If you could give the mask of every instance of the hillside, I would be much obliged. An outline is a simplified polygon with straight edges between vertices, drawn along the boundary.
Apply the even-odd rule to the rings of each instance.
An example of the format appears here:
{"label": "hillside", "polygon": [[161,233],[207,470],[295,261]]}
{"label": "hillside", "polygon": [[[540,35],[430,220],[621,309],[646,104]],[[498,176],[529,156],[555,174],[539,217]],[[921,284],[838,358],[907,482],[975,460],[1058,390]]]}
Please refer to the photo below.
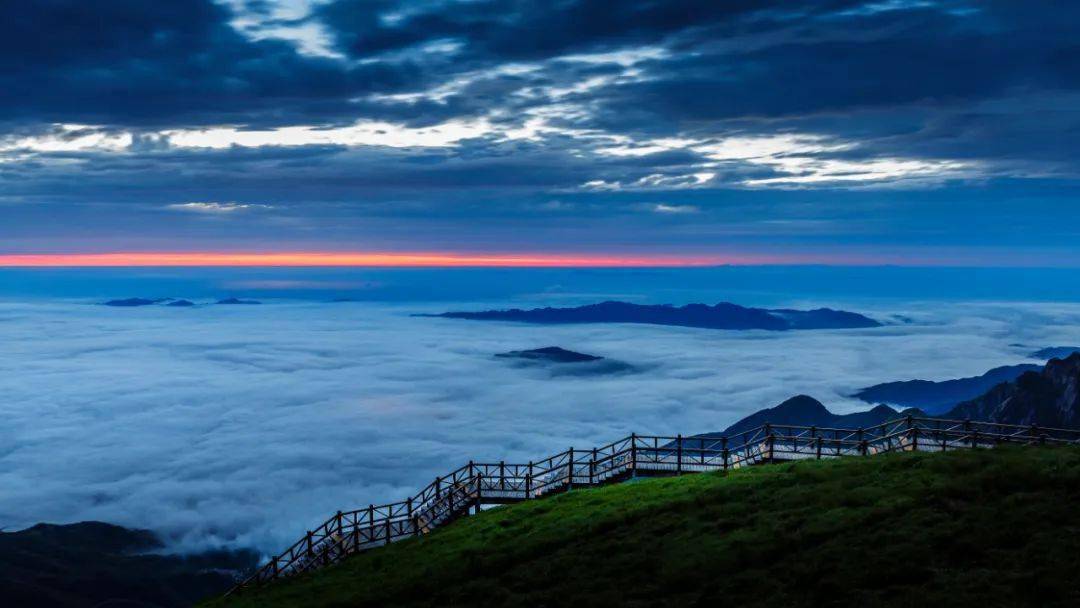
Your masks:
{"label": "hillside", "polygon": [[107,606],[152,607],[158,608],[187,606],[201,598],[224,592],[231,586],[234,574],[253,567],[257,556],[248,552],[231,553],[220,551],[187,556],[154,554],[162,549],[162,542],[149,531],[129,529],[101,522],[83,522],[69,525],[40,524],[20,531],[0,533],[0,597],[7,602],[4,606],[32,606],[36,608],[94,608]]}
{"label": "hillside", "polygon": [[357,606],[706,606],[722,605],[793,606],[846,605],[900,606],[1075,605],[1080,601],[1080,533],[1080,448],[1019,447],[938,454],[903,454],[753,467],[724,475],[710,473],[575,491],[555,498],[488,510],[418,540],[410,540],[350,558],[342,565],[205,605],[214,607]]}

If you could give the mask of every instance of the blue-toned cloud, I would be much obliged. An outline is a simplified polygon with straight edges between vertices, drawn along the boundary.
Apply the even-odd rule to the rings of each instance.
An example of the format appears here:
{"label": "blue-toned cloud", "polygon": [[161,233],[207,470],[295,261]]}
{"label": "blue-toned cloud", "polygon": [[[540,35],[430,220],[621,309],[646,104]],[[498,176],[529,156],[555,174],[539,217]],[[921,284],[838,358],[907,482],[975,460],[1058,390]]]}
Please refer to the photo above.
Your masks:
{"label": "blue-toned cloud", "polygon": [[[160,530],[177,549],[222,545],[276,550],[338,509],[403,497],[469,458],[527,460],[574,446],[586,447],[637,431],[675,434],[721,429],[745,414],[801,392],[812,394],[839,411],[865,406],[844,396],[856,388],[877,382],[916,377],[938,379],[976,374],[997,365],[1017,363],[1032,347],[1080,340],[1080,309],[1073,305],[990,305],[857,307],[882,318],[902,313],[915,321],[865,331],[733,332],[642,326],[537,327],[487,323],[479,333],[471,322],[407,316],[423,306],[270,302],[260,307],[223,307],[114,309],[82,302],[37,302],[0,305],[5,338],[0,366],[0,412],[5,422],[0,432],[0,524],[16,528],[44,520],[57,522],[97,519]],[[640,368],[636,374],[580,377],[515,366],[492,356],[497,352],[554,345],[625,361]]]}

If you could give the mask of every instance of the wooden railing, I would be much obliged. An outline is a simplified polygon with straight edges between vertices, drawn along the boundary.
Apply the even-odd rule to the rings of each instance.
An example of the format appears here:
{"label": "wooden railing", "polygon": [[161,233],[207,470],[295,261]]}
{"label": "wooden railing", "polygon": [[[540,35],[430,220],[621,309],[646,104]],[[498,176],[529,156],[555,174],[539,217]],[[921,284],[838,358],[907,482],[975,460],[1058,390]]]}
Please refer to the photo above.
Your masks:
{"label": "wooden railing", "polygon": [[1080,444],[1080,430],[1060,429],[907,416],[867,428],[851,429],[769,424],[731,436],[647,436],[634,434],[603,446],[584,450],[572,448],[544,459],[523,464],[471,462],[433,481],[414,496],[402,501],[334,514],[231,590],[230,594],[282,578],[294,576],[341,560],[352,554],[429,533],[484,505],[515,503],[582,488],[624,481],[636,476],[659,476],[733,469],[761,463],[877,454],[898,451],[940,451],[1010,444]]}

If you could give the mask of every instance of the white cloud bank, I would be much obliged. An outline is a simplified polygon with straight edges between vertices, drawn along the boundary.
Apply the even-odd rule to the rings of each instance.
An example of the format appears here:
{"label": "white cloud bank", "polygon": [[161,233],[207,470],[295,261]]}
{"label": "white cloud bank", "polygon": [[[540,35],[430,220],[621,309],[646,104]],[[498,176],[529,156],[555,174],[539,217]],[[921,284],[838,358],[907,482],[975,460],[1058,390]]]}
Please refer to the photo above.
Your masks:
{"label": "white cloud bank", "polygon": [[[917,322],[869,330],[772,333],[613,325],[547,327],[408,317],[418,307],[396,308],[364,304],[272,303],[257,307],[149,308],[121,309],[74,303],[0,304],[0,418],[0,525],[13,529],[41,521],[64,522],[94,519],[154,529],[168,536],[176,549],[248,545],[275,552],[336,510],[405,497],[441,473],[468,460],[529,460],[573,446],[586,447],[631,433],[689,433],[719,430],[747,413],[805,392],[842,411],[864,406],[842,396],[865,384],[904,378],[944,378],[980,373],[993,366],[1019,362],[1025,347],[1080,342],[1080,306],[890,306],[874,312],[910,314]],[[551,376],[540,369],[522,369],[493,358],[494,352],[555,345],[627,361],[645,369],[641,374],[598,377]]]}

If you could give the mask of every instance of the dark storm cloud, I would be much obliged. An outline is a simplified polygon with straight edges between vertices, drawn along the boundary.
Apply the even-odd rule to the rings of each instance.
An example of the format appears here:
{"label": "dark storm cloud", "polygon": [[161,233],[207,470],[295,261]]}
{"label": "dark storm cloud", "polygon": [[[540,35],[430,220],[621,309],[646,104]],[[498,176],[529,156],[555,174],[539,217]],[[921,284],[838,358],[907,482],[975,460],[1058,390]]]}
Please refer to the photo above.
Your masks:
{"label": "dark storm cloud", "polygon": [[[1058,190],[1064,214],[1080,173],[1074,160],[1080,151],[1080,5],[1057,2],[856,0],[811,1],[571,0],[556,2],[497,0],[297,0],[291,13],[272,0],[177,0],[173,2],[49,0],[6,4],[0,26],[0,201],[9,219],[39,214],[13,205],[98,205],[100,227],[126,225],[135,212],[146,227],[164,231],[159,207],[200,200],[272,205],[283,226],[318,225],[320,205],[333,205],[338,226],[376,216],[457,218],[439,227],[444,233],[485,218],[522,218],[526,239],[540,210],[593,222],[607,213],[599,238],[633,240],[619,228],[656,204],[693,206],[703,212],[666,221],[698,224],[705,233],[723,232],[722,222],[744,210],[732,194],[765,187],[839,192],[871,185],[905,189],[910,198],[887,196],[895,226],[922,226],[896,238],[916,245],[952,218],[947,211],[918,205],[932,188],[950,188],[961,201],[993,201],[995,189],[1018,179],[1040,182],[1039,197]],[[882,212],[878,206],[844,207],[849,225],[835,223],[840,195],[799,207],[789,194],[774,193],[775,204],[755,207],[774,220],[820,220],[837,227],[837,240]],[[225,125],[239,130],[220,134],[216,149],[183,143],[183,132]],[[356,124],[375,124],[361,137],[348,133],[316,138]],[[416,129],[461,133],[428,144]],[[1001,219],[1013,213],[1003,201],[983,211]],[[657,238],[678,239],[676,233],[657,223]],[[311,128],[298,140],[277,128]],[[242,144],[253,131],[265,135],[266,143]]]}
{"label": "dark storm cloud", "polygon": [[183,126],[225,123],[290,124],[339,118],[349,112],[348,98],[362,93],[392,89],[408,81],[412,72],[407,64],[346,67],[329,59],[302,57],[291,44],[274,40],[249,41],[228,24],[231,13],[207,0],[175,0],[170,2],[46,0],[40,2],[8,3],[0,24],[0,121],[69,122],[118,125],[160,125]]}

